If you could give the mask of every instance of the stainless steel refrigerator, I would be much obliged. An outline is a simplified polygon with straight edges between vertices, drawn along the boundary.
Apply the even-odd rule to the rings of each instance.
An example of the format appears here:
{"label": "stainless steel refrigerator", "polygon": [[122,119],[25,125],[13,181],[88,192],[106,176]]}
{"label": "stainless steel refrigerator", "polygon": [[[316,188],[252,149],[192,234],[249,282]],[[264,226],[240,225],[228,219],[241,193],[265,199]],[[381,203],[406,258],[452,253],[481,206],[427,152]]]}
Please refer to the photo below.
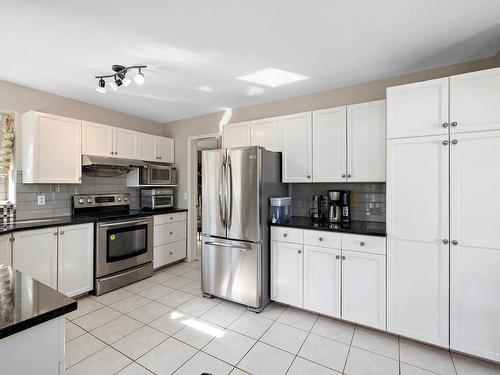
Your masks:
{"label": "stainless steel refrigerator", "polygon": [[268,215],[269,197],[287,195],[287,185],[281,182],[281,153],[268,151],[261,147],[250,147],[202,151],[202,290],[205,295],[215,296],[246,305],[252,310],[259,311],[269,303],[270,261]]}

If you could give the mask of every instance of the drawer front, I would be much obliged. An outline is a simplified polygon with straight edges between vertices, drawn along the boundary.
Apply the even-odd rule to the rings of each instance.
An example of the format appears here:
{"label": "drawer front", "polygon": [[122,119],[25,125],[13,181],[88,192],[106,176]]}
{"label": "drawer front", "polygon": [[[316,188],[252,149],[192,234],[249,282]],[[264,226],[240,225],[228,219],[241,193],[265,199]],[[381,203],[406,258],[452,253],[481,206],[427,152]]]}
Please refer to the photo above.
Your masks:
{"label": "drawer front", "polygon": [[153,267],[156,268],[161,267],[170,263],[186,258],[186,239],[179,241],[154,247],[153,258]]}
{"label": "drawer front", "polygon": [[271,237],[272,241],[276,241],[302,244],[304,237],[304,230],[284,227],[276,227],[272,226],[271,229]]}
{"label": "drawer front", "polygon": [[340,249],[341,247],[341,242],[342,238],[340,233],[332,233],[323,231],[311,230],[304,230],[304,244],[312,246],[326,247]]}
{"label": "drawer front", "polygon": [[179,212],[175,213],[169,214],[154,215],[154,224],[156,225],[169,223],[188,220],[187,219],[187,213],[185,212]]}
{"label": "drawer front", "polygon": [[181,240],[186,238],[186,221],[179,221],[173,223],[154,225],[154,246],[157,246]]}
{"label": "drawer front", "polygon": [[377,254],[386,255],[386,237],[360,235],[346,234],[342,234],[342,249],[355,251],[369,253]]}

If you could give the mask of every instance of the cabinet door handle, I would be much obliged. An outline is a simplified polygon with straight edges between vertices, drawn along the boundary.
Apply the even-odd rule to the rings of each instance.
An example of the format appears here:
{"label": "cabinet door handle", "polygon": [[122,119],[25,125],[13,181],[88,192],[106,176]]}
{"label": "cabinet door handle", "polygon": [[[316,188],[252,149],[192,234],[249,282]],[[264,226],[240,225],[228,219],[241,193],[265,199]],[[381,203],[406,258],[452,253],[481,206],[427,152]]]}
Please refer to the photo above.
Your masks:
{"label": "cabinet door handle", "polygon": [[307,175],[307,179],[310,179],[312,177],[309,175]]}
{"label": "cabinet door handle", "polygon": [[446,128],[450,125],[449,124],[445,122],[445,123],[442,124],[443,129],[444,128]]}
{"label": "cabinet door handle", "polygon": [[456,122],[452,122],[451,125],[453,127],[455,127],[459,124]]}
{"label": "cabinet door handle", "polygon": [[366,243],[363,241],[361,241],[360,244],[360,246],[365,246]]}
{"label": "cabinet door handle", "polygon": [[173,235],[173,232],[169,232],[170,235]]}
{"label": "cabinet door handle", "polygon": [[442,142],[443,145],[447,145],[450,143],[448,142],[450,141],[446,140]]}
{"label": "cabinet door handle", "polygon": [[115,153],[112,151],[110,151],[110,154],[113,155]]}
{"label": "cabinet door handle", "polygon": [[454,140],[453,139],[451,143],[455,145],[459,142],[457,141],[459,140],[455,139]]}
{"label": "cabinet door handle", "polygon": [[451,240],[452,244],[456,246],[456,244],[457,246],[459,242],[456,240],[452,240],[452,242]]}
{"label": "cabinet door handle", "polygon": [[346,176],[346,174],[342,174],[342,178],[345,178]]}
{"label": "cabinet door handle", "polygon": [[324,240],[322,239],[324,238],[320,237],[317,239],[321,242]]}
{"label": "cabinet door handle", "polygon": [[351,178],[352,176],[349,172],[347,175],[347,178]]}
{"label": "cabinet door handle", "polygon": [[346,256],[342,256],[341,258],[342,260],[346,260]]}
{"label": "cabinet door handle", "polygon": [[59,234],[56,232],[54,232],[53,235],[56,236]]}
{"label": "cabinet door handle", "polygon": [[448,239],[444,239],[442,240],[443,244],[448,244],[449,242],[449,240]]}
{"label": "cabinet door handle", "polygon": [[302,250],[298,250],[298,253],[301,254],[302,252]]}
{"label": "cabinet door handle", "polygon": [[60,231],[60,233],[62,236],[65,232],[64,231]]}
{"label": "cabinet door handle", "polygon": [[173,255],[173,252],[171,251],[168,253],[171,255]]}
{"label": "cabinet door handle", "polygon": [[336,259],[340,259],[340,255],[336,255]]}
{"label": "cabinet door handle", "polygon": [[283,236],[285,239],[287,237],[287,233],[284,233]]}

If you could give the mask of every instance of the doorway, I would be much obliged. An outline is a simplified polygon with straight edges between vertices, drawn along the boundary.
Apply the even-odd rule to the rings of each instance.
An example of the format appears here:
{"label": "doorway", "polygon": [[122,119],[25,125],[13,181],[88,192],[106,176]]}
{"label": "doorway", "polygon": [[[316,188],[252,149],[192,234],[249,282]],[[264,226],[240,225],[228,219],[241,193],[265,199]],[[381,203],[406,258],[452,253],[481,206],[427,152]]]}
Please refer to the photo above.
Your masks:
{"label": "doorway", "polygon": [[201,155],[203,150],[217,149],[221,147],[221,138],[219,134],[211,134],[207,135],[190,137],[188,140],[188,170],[189,175],[188,190],[188,261],[198,260],[201,259],[201,221],[202,203],[202,159]]}

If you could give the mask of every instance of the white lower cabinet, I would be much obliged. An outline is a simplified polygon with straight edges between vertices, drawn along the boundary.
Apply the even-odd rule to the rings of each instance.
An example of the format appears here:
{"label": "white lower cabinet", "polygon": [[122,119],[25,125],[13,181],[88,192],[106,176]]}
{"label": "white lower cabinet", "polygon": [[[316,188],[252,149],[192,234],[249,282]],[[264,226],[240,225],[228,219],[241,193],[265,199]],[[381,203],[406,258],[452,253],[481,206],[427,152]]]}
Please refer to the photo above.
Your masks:
{"label": "white lower cabinet", "polygon": [[87,224],[66,226],[58,228],[58,290],[63,293],[71,297],[85,293],[93,289],[93,275],[94,253],[93,248],[94,240],[94,231],[93,224]]}
{"label": "white lower cabinet", "polygon": [[304,245],[300,244],[272,241],[271,246],[271,299],[287,304],[302,307],[303,303],[303,256],[302,254]]}
{"label": "white lower cabinet", "polygon": [[[385,240],[381,237],[324,232],[320,231],[273,227],[271,231],[271,300],[317,312],[326,315],[347,320],[380,329],[386,329],[386,269]],[[367,244],[374,244],[363,251],[344,250],[344,242],[351,248],[357,242],[364,249]],[[293,238],[298,243],[284,242]],[[383,248],[380,247],[383,240]]]}
{"label": "white lower cabinet", "polygon": [[82,294],[93,289],[92,281],[93,277],[93,224],[88,224],[40,229],[16,232],[13,236],[13,245],[12,249],[13,267],[39,281],[70,296]]}
{"label": "white lower cabinet", "polygon": [[13,252],[13,267],[18,270],[47,285],[57,290],[57,237],[58,235],[57,228],[47,228],[43,229],[24,231],[14,233]]}
{"label": "white lower cabinet", "polygon": [[365,325],[381,329],[386,329],[386,297],[385,290],[386,268],[386,257],[382,255],[343,250],[342,253],[342,318]]}
{"label": "white lower cabinet", "polygon": [[341,249],[324,248],[304,245],[304,308],[335,317],[340,317],[341,295]]}
{"label": "white lower cabinet", "polygon": [[11,234],[7,234],[0,236],[0,264],[2,264],[10,266],[12,265],[11,252]]}
{"label": "white lower cabinet", "polygon": [[154,216],[154,234],[153,267],[158,268],[179,260],[186,258],[187,253],[186,252],[186,212],[178,212],[180,213],[157,215]]}

